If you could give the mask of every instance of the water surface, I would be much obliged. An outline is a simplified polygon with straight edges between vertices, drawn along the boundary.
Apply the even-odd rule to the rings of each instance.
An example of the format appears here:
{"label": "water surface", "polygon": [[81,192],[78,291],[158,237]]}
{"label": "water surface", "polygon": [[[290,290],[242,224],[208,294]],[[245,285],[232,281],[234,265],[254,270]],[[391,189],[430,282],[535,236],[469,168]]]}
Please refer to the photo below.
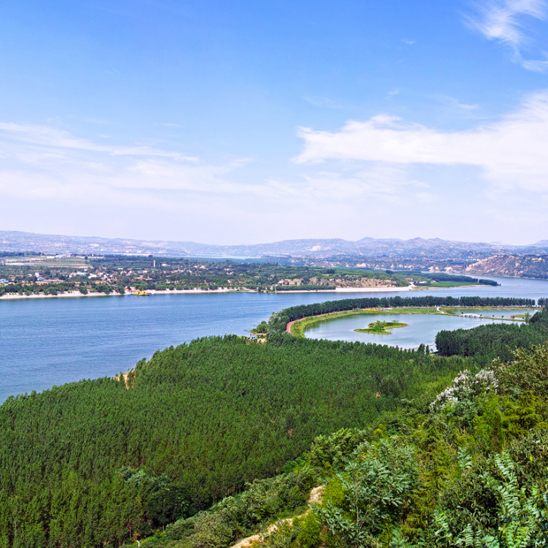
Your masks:
{"label": "water surface", "polygon": [[[438,332],[443,330],[469,329],[482,325],[494,323],[501,323],[501,320],[485,318],[479,319],[445,315],[423,314],[370,314],[365,315],[357,315],[320,323],[306,330],[305,338],[334,340],[355,341],[367,343],[383,344],[403,348],[415,348],[422,344],[432,345]],[[366,329],[369,324],[378,321],[392,321],[408,324],[407,327],[393,329],[391,335],[384,335],[354,332],[355,329]],[[509,318],[511,314],[507,311],[481,311],[484,315]],[[506,319],[504,323],[509,323]]]}
{"label": "water surface", "polygon": [[[0,300],[0,402],[10,395],[43,390],[52,386],[87,378],[110,376],[133,367],[138,360],[144,357],[148,358],[157,350],[187,342],[197,337],[233,333],[243,335],[263,320],[267,320],[273,312],[292,306],[338,299],[380,296],[418,296],[419,292],[387,292],[383,293],[332,293],[254,294],[249,293],[161,295],[140,298],[132,296],[95,298],[65,298],[22,300]],[[485,286],[429,291],[428,295],[474,295],[534,298],[548,297],[548,282],[531,280],[498,279],[503,285],[499,287]],[[426,342],[432,342],[431,337],[424,337]],[[389,336],[382,336],[385,345]]]}

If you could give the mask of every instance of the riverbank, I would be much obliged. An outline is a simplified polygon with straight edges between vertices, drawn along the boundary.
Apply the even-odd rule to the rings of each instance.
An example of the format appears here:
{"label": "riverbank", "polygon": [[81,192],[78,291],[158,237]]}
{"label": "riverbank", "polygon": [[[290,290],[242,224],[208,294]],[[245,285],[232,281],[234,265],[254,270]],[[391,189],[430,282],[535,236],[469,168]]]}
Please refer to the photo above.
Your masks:
{"label": "riverbank", "polygon": [[[7,294],[0,296],[0,300],[29,299],[68,298],[103,297],[111,297],[134,296],[134,291],[128,291],[123,294],[114,292],[109,294],[95,292],[91,292],[84,294],[78,291],[55,294],[54,295],[34,294],[30,295],[12,294]],[[393,292],[410,291],[416,289],[414,285],[404,287],[386,287],[364,288],[337,288],[333,290],[305,290],[285,291],[271,292],[278,294],[313,293],[348,293]],[[214,294],[237,293],[258,293],[256,291],[245,289],[220,288],[209,290],[198,289],[178,290],[146,290],[146,296],[163,295],[188,294]]]}
{"label": "riverbank", "polygon": [[334,289],[324,290],[301,290],[279,291],[274,292],[278,294],[297,293],[355,293],[382,292],[394,292],[392,291],[400,292],[416,290],[418,288],[412,284],[404,287],[396,287],[392,286],[382,287],[367,287],[363,288],[349,287],[338,287]]}
{"label": "riverbank", "polygon": [[10,294],[0,296],[0,301],[4,300],[25,299],[37,299],[60,298],[76,298],[99,297],[114,297],[137,296],[169,295],[174,294],[200,294],[239,293],[249,293],[254,291],[227,289],[226,287],[214,290],[202,290],[198,289],[186,290],[147,290],[145,295],[135,295],[133,291],[129,291],[123,294],[114,292],[108,294],[96,292],[90,292],[86,294],[77,291],[62,293],[55,295],[34,294],[30,295]]}

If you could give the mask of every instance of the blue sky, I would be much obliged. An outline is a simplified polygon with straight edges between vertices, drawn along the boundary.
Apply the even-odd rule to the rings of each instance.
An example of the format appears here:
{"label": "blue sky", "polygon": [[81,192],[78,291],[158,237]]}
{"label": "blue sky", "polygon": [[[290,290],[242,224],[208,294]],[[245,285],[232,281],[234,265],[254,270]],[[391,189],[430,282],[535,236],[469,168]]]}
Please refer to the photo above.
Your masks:
{"label": "blue sky", "polygon": [[458,240],[531,243],[548,237],[548,3],[544,0],[417,1],[280,1],[80,0],[43,2],[23,0],[0,6],[0,229],[49,233],[198,241],[212,243],[255,243],[292,238],[435,237]]}

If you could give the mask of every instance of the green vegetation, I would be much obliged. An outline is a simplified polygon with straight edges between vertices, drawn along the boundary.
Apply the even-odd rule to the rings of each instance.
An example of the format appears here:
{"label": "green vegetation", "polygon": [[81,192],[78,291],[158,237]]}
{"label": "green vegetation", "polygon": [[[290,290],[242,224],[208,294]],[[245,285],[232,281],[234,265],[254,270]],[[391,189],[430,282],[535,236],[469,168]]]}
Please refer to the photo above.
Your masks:
{"label": "green vegetation", "polygon": [[326,486],[322,502],[312,505],[312,513],[266,538],[263,546],[297,548],[320,546],[434,548],[471,547],[508,548],[545,546],[548,541],[548,488],[546,478],[548,467],[548,402],[546,398],[548,346],[543,344],[528,351],[519,350],[510,364],[496,362],[491,369],[474,374],[468,371],[461,372],[449,387],[428,405],[420,398],[403,406],[395,413],[388,413],[366,430],[352,429],[321,437],[303,457],[299,466],[322,466],[321,480]]}
{"label": "green vegetation", "polygon": [[[357,309],[329,313],[318,316],[309,317],[296,321],[291,326],[290,330],[292,335],[298,337],[303,337],[306,330],[321,323],[328,322],[355,315],[376,315],[380,314],[387,315],[415,314],[444,315],[458,316],[463,313],[476,313],[482,315],[486,318],[491,317],[486,312],[498,310],[502,307],[475,307],[464,310],[458,310],[457,308],[439,307],[434,308],[430,307],[411,306],[405,307],[390,309],[381,308]],[[509,317],[505,318],[495,317],[491,318],[497,321],[518,322],[522,321],[528,322],[532,315],[528,312],[524,314],[513,314],[511,313],[520,310],[513,307],[503,308],[509,312]],[[412,298],[413,300],[418,299],[418,304],[421,298]]]}
{"label": "green vegetation", "polygon": [[128,257],[123,256],[51,258],[41,257],[15,258],[0,258],[0,297],[5,294],[33,295],[46,294],[56,295],[64,292],[79,291],[83,294],[98,292],[106,294],[123,293],[127,290],[151,291],[192,290],[215,290],[222,288],[237,291],[256,291],[263,292],[286,291],[328,291],[340,287],[384,286],[397,287],[409,286],[410,281],[400,275],[349,268],[325,268],[301,266],[285,266],[269,262],[225,261],[199,261],[180,258]]}
{"label": "green vegetation", "polygon": [[145,536],[179,517],[187,517],[228,495],[240,492],[248,482],[278,474],[288,462],[302,454],[317,435],[348,427],[365,427],[386,410],[396,410],[402,398],[411,399],[425,392],[434,397],[467,362],[461,358],[433,359],[425,355],[374,345],[305,340],[286,335],[269,337],[268,344],[249,344],[241,337],[207,338],[156,353],[149,362],[141,361],[129,375],[126,383],[108,378],[65,385],[38,394],[9,398],[0,408],[0,546],[111,546]]}
{"label": "green vegetation", "polygon": [[407,327],[409,324],[394,322],[396,321],[390,322],[377,321],[377,322],[370,323],[367,329],[355,329],[354,331],[362,333],[368,333],[375,334],[388,335],[393,334],[388,329]]}
{"label": "green vegetation", "polygon": [[512,350],[542,343],[548,339],[548,312],[544,311],[535,314],[529,321],[522,324],[499,324],[483,325],[471,330],[440,331],[437,335],[435,342],[439,353],[448,356],[458,355],[463,356],[473,356],[476,362],[487,365],[497,358],[507,361],[512,358]]}
{"label": "green vegetation", "polygon": [[[460,546],[475,548],[530,548],[547,545],[548,539],[548,390],[548,343],[528,350],[519,349],[509,363],[495,362],[489,370],[461,371],[447,388],[432,398],[430,394],[419,394],[412,400],[403,400],[395,411],[386,411],[364,428],[346,428],[316,438],[309,449],[298,459],[288,464],[286,472],[261,484],[256,482],[240,495],[228,497],[213,507],[190,518],[181,519],[142,543],[145,548],[175,548],[228,547],[240,538],[262,530],[263,534],[254,546],[276,548],[365,547],[388,548],[451,548]],[[312,485],[323,485],[323,495],[305,511],[303,505],[307,491]],[[294,520],[282,522],[266,531],[268,524],[292,515]]]}
{"label": "green vegetation", "polygon": [[[243,537],[263,531],[262,546],[295,548],[346,547],[419,548],[541,546],[548,526],[547,488],[548,452],[548,345],[527,348],[532,341],[548,341],[548,311],[537,313],[528,324],[487,326],[518,329],[512,334],[519,350],[507,360],[502,357],[486,370],[484,346],[473,344],[467,356],[430,356],[422,346],[414,352],[370,344],[306,340],[285,334],[285,320],[306,310],[336,307],[332,302],[285,310],[269,319],[267,344],[256,344],[237,336],[205,338],[157,353],[148,361],[143,360],[124,378],[84,381],[9,399],[0,408],[0,548],[96,547],[129,545],[139,539],[147,548],[227,548]],[[532,306],[529,300],[418,297],[414,299],[363,299],[336,301],[342,306],[388,303],[408,307],[515,305]],[[306,510],[310,489],[324,484],[323,496]],[[291,515],[298,517],[266,533],[267,525]],[[483,340],[482,327],[470,331]]]}
{"label": "green vegetation", "polygon": [[496,297],[492,298],[484,297],[437,297],[429,295],[418,297],[388,297],[380,298],[376,297],[368,298],[347,299],[297,306],[285,309],[272,315],[269,321],[269,333],[284,333],[288,323],[304,318],[338,312],[353,311],[364,309],[408,308],[467,307],[533,307],[537,303],[532,299]]}

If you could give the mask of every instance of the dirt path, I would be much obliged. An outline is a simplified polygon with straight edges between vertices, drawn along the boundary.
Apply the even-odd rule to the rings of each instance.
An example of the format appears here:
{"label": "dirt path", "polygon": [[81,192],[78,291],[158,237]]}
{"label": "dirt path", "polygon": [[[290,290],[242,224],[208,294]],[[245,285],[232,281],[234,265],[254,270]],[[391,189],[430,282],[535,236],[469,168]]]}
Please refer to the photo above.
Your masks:
{"label": "dirt path", "polygon": [[[262,535],[258,534],[241,540],[230,548],[247,548],[258,547],[262,545],[261,539]],[[317,503],[321,501],[322,493],[323,495],[324,486],[320,486],[312,489],[307,504]],[[292,525],[294,518],[286,518],[275,523],[268,527],[266,534],[270,534],[281,525],[285,523]],[[302,517],[309,513],[310,509],[307,510],[307,511],[297,517]]]}
{"label": "dirt path", "polygon": [[301,318],[296,320],[295,320],[288,323],[286,327],[286,332],[290,334],[291,334],[291,326],[297,322],[301,321],[307,318]]}

